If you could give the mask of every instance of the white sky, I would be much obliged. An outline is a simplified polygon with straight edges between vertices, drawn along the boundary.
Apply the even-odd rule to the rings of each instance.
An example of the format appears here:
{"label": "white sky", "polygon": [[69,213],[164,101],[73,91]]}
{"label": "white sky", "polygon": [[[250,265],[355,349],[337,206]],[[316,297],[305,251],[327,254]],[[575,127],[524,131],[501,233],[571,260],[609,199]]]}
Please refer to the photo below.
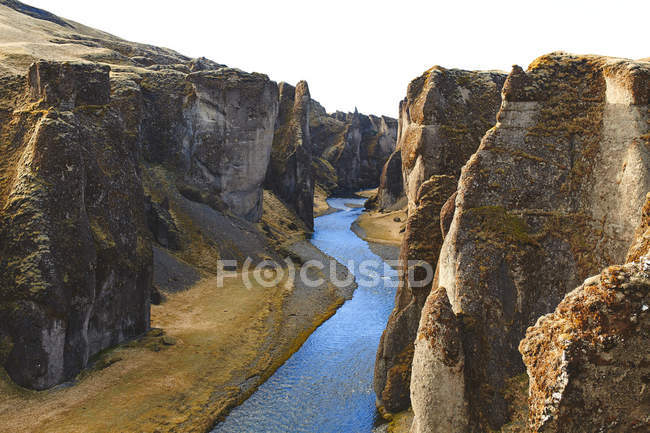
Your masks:
{"label": "white sky", "polygon": [[212,1],[186,0],[120,0],[100,1],[78,0],[22,0],[29,4],[129,40],[167,47],[192,57],[205,56],[215,61],[245,70],[267,73],[274,81],[285,81],[294,84],[302,78],[308,81],[313,98],[322,103],[328,111],[352,111],[356,105],[363,113],[397,116],[398,101],[404,97],[409,82],[433,65],[471,69],[499,69],[509,71],[513,63],[525,67],[538,55],[557,50],[635,58],[650,57],[648,17],[650,10],[650,1],[615,0],[471,1],[447,0],[443,1],[279,0],[260,1],[246,0]]}

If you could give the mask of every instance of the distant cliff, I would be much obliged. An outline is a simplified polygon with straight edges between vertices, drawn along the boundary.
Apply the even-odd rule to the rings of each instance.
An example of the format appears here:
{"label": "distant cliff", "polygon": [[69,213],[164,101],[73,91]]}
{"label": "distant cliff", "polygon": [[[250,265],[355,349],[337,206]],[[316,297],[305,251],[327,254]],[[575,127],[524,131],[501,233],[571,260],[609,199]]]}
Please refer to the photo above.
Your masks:
{"label": "distant cliff", "polygon": [[311,136],[316,160],[315,177],[318,182],[331,192],[339,194],[352,193],[362,189],[378,186],[384,164],[395,148],[397,132],[397,120],[384,116],[368,116],[357,112],[351,113],[337,112],[329,115],[321,105],[314,102],[310,123]]}

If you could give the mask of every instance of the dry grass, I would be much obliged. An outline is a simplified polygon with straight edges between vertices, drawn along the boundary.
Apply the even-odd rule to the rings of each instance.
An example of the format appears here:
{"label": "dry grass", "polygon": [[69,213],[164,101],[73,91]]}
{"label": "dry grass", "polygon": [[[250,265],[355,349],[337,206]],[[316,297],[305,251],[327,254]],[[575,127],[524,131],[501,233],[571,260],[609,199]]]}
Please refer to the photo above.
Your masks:
{"label": "dry grass", "polygon": [[75,386],[41,392],[27,391],[12,384],[4,373],[0,381],[0,432],[133,432],[206,431],[217,417],[242,399],[253,387],[242,390],[238,385],[253,377],[259,383],[271,374],[306,338],[315,327],[334,311],[334,307],[303,328],[294,327],[292,332],[283,331],[283,300],[292,292],[292,285],[287,290],[283,284],[272,288],[254,287],[248,290],[239,280],[232,278],[224,288],[217,288],[215,279],[205,279],[188,291],[170,295],[164,304],[152,307],[152,324],[176,340],[176,345],[166,346],[160,342],[161,337],[149,337],[117,348],[103,355],[98,364],[109,365],[103,369],[83,373]]}

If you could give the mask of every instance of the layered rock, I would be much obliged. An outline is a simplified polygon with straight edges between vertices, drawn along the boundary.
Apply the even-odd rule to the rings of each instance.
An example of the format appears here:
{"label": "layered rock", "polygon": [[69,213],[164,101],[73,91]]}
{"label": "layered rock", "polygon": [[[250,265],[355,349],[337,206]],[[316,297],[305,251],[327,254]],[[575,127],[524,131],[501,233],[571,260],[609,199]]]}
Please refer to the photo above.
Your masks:
{"label": "layered rock", "polygon": [[312,150],[309,127],[310,97],[308,86],[305,81],[301,81],[294,87],[286,83],[279,83],[279,110],[276,122],[270,165],[267,174],[265,184],[276,192],[282,200],[290,206],[305,223],[309,228],[313,229],[313,214],[314,184],[312,174]]}
{"label": "layered rock", "polygon": [[[399,155],[393,154],[385,166],[378,198],[379,206],[395,204],[404,179],[408,201],[408,218],[400,255],[401,260],[423,261],[435,269],[443,237],[441,229],[440,210],[456,189],[456,182],[463,164],[478,147],[482,136],[494,124],[501,101],[500,91],[506,75],[493,72],[478,72],[434,67],[410,83],[407,97],[400,105]],[[376,358],[374,385],[379,405],[390,411],[402,410],[409,406],[410,369],[413,355],[413,344],[420,319],[420,312],[430,291],[430,284],[424,287],[412,287],[408,279],[408,270],[403,268],[395,306],[381,339]],[[401,160],[402,167],[398,174],[396,163]]]}
{"label": "layered rock", "polygon": [[36,389],[43,389],[72,378],[87,364],[89,357],[110,346],[146,331],[149,326],[149,297],[152,275],[152,255],[146,227],[143,190],[138,165],[137,143],[119,110],[119,101],[110,101],[109,67],[90,64],[38,62],[29,69],[26,91],[12,95],[22,103],[2,122],[3,177],[0,212],[0,334],[4,335],[2,363],[13,380],[20,385]]}
{"label": "layered rock", "polygon": [[336,178],[336,185],[332,192],[341,194],[355,192],[362,188],[368,188],[377,186],[385,162],[394,150],[397,131],[397,120],[384,116],[369,116],[356,112],[352,113],[337,112],[329,115],[320,104],[314,102],[310,124],[312,142],[315,154],[320,155],[320,159],[326,161],[333,168],[335,173],[331,172],[325,164],[320,163],[319,170],[314,173],[317,181],[322,184],[329,183],[331,179]]}
{"label": "layered rock", "polygon": [[625,432],[646,431],[650,428],[650,392],[647,388],[650,380],[650,270],[650,257],[644,256],[637,261],[623,266],[612,266],[597,276],[590,278],[564,298],[553,313],[543,316],[526,332],[526,336],[519,346],[530,377],[529,402],[531,431],[548,432],[584,432],[609,431]]}
{"label": "layered rock", "polygon": [[[505,85],[497,125],[486,134],[479,148],[463,169],[455,201],[456,209],[438,261],[438,287],[445,288],[454,312],[462,323],[461,337],[465,354],[464,383],[457,391],[468,396],[470,430],[498,429],[509,419],[510,409],[504,397],[505,380],[525,371],[517,347],[526,330],[539,316],[553,311],[569,289],[609,264],[623,262],[639,221],[646,193],[650,188],[650,156],[644,140],[648,133],[648,91],[650,80],[650,67],[647,63],[593,56],[576,56],[554,53],[535,60],[526,72],[515,66]],[[455,411],[455,406],[442,404],[436,410],[438,419],[445,420]],[[425,397],[413,394],[414,401]]]}

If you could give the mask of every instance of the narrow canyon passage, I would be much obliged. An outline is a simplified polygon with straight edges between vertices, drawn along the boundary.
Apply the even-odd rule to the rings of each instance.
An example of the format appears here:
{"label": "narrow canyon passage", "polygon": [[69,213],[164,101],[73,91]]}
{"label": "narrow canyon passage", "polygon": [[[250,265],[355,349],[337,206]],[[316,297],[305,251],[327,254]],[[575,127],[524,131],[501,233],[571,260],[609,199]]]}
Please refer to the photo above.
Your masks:
{"label": "narrow canyon passage", "polygon": [[215,426],[214,433],[235,432],[371,432],[377,416],[372,380],[376,350],[380,337],[393,306],[397,276],[393,269],[384,270],[380,284],[369,284],[359,275],[359,264],[368,259],[381,264],[377,269],[387,268],[380,257],[372,253],[367,243],[352,232],[349,227],[361,213],[363,208],[350,208],[346,204],[363,205],[364,199],[335,198],[327,201],[339,212],[316,218],[312,243],[324,252],[350,268],[350,260],[356,265],[352,269],[359,285],[352,299],[344,304],[331,318],[318,328],[289,360],[243,404],[232,411],[225,421]]}

